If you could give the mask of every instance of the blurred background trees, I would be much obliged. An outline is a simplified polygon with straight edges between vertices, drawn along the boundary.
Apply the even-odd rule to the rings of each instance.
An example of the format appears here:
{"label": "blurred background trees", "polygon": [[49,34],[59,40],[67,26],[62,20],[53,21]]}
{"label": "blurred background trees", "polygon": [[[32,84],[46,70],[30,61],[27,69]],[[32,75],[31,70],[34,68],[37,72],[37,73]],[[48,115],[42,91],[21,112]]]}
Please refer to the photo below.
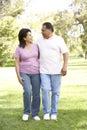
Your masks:
{"label": "blurred background trees", "polygon": [[35,13],[32,14],[28,13],[26,15],[25,11],[26,13],[27,4],[29,7],[29,3],[33,0],[27,0],[26,2],[23,0],[14,0],[14,2],[11,1],[13,0],[0,0],[0,67],[3,66],[14,66],[14,54],[15,48],[18,44],[17,36],[20,28],[24,27],[28,27],[32,29],[34,32],[36,37],[40,32],[41,30],[41,26],[43,22],[48,21],[52,22],[54,26],[55,32],[57,34],[62,36],[66,42],[69,49],[70,53],[71,54],[77,57],[85,57],[83,58],[87,59],[87,1],[85,0],[74,0],[67,10],[54,12],[46,13],[48,14],[43,13],[39,14]]}
{"label": "blurred background trees", "polygon": [[65,40],[69,48],[70,52],[71,53],[75,53],[77,57],[78,56],[82,56],[86,58],[84,59],[87,59],[87,14],[86,16],[87,12],[87,1],[85,0],[74,0],[74,2],[70,5],[70,9],[66,11],[56,13],[56,15],[54,17],[54,25],[56,30],[56,34],[59,34],[64,37]]}
{"label": "blurred background trees", "polygon": [[77,21],[80,26],[81,24],[83,28],[83,32],[80,36],[80,37],[82,41],[81,46],[83,50],[83,52],[85,55],[85,59],[87,59],[87,1],[85,0],[79,0],[81,1],[76,1],[75,6],[79,6],[78,10],[74,11],[75,19],[76,23]]}
{"label": "blurred background trees", "polygon": [[15,43],[17,39],[18,28],[17,17],[19,15],[21,15],[24,10],[24,5],[22,0],[20,2],[17,0],[16,0],[13,5],[10,0],[1,0],[0,5],[0,66],[8,66],[13,65],[13,55],[14,49],[16,45]]}

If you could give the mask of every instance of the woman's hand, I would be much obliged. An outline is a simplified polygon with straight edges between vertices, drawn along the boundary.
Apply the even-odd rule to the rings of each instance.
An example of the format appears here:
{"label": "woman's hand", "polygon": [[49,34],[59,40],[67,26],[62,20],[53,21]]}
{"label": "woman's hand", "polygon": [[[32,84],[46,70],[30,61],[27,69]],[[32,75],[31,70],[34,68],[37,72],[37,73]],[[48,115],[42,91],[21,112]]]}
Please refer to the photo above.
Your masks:
{"label": "woman's hand", "polygon": [[24,79],[20,76],[19,75],[18,79],[21,85],[22,84],[23,84]]}

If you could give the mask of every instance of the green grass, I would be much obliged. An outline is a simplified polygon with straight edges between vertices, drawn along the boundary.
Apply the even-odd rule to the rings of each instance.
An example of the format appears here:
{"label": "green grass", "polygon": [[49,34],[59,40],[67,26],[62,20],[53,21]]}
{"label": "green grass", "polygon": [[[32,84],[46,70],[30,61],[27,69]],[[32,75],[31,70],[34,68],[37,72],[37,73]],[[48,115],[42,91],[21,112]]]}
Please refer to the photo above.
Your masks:
{"label": "green grass", "polygon": [[43,119],[42,108],[42,104],[40,113],[41,121],[34,121],[30,116],[29,121],[25,122],[24,123],[21,119],[23,111],[22,92],[23,92],[22,87],[18,82],[15,72],[14,68],[0,68],[0,130],[87,130],[87,61],[86,61],[83,59],[78,59],[74,60],[74,59],[69,61],[69,64],[67,76],[63,77],[62,80],[63,80],[62,83],[60,100],[59,107],[59,113],[58,120],[56,121],[44,121]]}

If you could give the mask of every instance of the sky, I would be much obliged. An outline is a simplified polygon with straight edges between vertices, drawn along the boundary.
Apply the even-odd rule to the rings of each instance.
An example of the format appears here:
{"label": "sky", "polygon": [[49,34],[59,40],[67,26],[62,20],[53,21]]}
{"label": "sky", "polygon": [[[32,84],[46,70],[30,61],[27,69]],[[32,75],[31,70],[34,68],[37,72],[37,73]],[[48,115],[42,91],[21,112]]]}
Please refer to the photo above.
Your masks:
{"label": "sky", "polygon": [[27,11],[31,12],[35,13],[33,12],[38,13],[43,13],[43,12],[45,13],[48,12],[46,13],[56,11],[58,10],[62,10],[61,11],[68,8],[70,4],[71,4],[73,0],[31,0],[31,3],[30,1],[28,8],[27,6]]}

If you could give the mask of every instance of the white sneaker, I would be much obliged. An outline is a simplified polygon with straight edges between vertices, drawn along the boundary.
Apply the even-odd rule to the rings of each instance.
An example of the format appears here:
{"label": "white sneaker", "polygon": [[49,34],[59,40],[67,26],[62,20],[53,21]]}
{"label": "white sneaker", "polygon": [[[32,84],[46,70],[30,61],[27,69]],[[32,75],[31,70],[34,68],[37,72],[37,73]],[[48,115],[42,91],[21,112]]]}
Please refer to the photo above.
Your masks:
{"label": "white sneaker", "polygon": [[57,120],[57,115],[53,114],[52,116],[51,114],[51,120]]}
{"label": "white sneaker", "polygon": [[48,114],[44,114],[44,115],[43,119],[46,120],[50,120],[50,115]]}
{"label": "white sneaker", "polygon": [[33,120],[40,121],[40,117],[38,116],[36,116],[32,118],[35,119]]}
{"label": "white sneaker", "polygon": [[29,117],[29,115],[25,114],[23,114],[22,120],[25,121],[27,121]]}

